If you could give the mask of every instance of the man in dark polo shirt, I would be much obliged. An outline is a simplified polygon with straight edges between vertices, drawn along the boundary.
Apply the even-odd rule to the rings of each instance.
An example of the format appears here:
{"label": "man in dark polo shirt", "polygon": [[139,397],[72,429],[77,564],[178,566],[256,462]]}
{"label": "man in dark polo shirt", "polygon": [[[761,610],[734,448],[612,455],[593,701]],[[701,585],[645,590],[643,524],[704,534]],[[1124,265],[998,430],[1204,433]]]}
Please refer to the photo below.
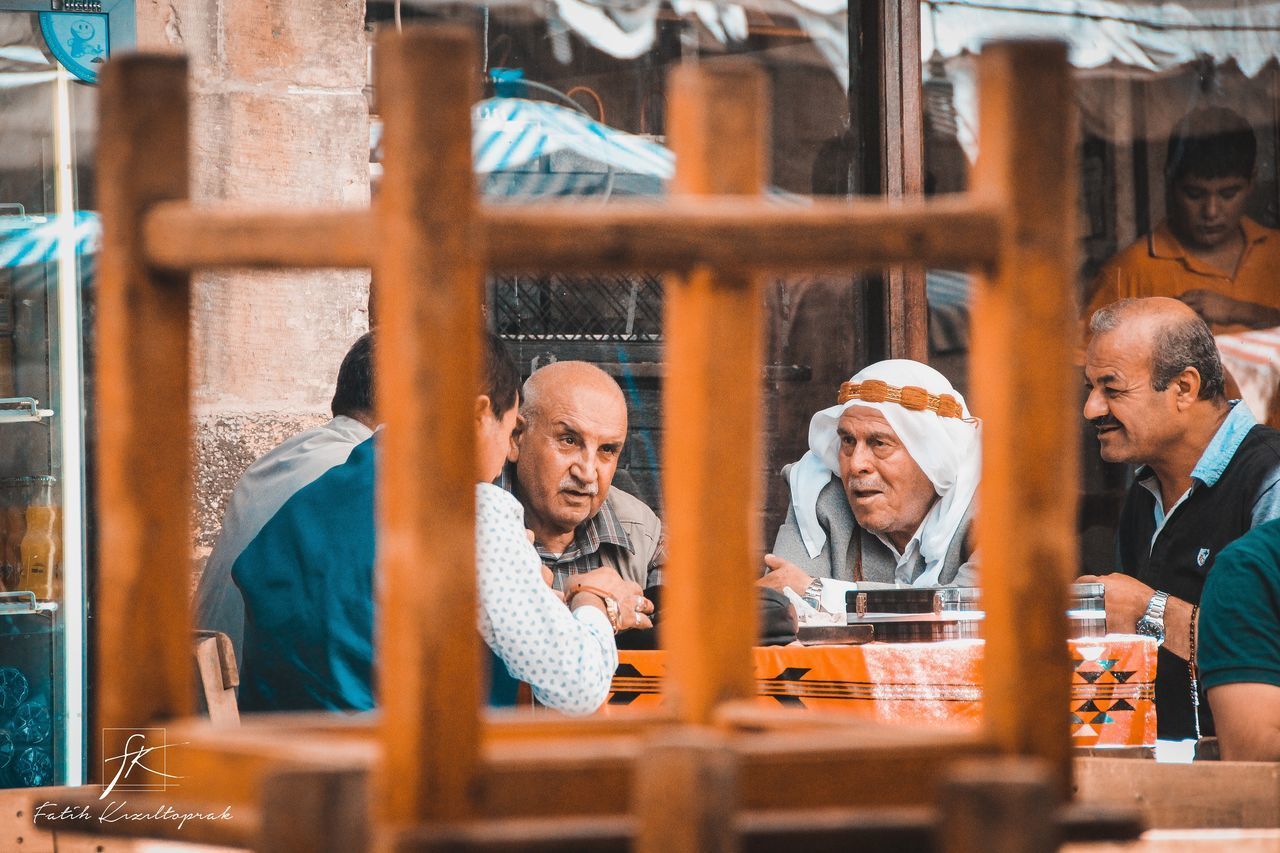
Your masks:
{"label": "man in dark polo shirt", "polygon": [[1199,617],[1197,660],[1201,682],[1213,712],[1223,760],[1280,761],[1280,522],[1272,522],[1255,528],[1224,550],[1206,584]]}
{"label": "man in dark polo shirt", "polygon": [[1090,322],[1091,339],[1086,356],[1085,377],[1089,391],[1083,412],[1097,430],[1104,460],[1139,465],[1120,519],[1118,534],[1118,572],[1080,579],[1105,584],[1108,631],[1152,635],[1160,644],[1156,689],[1159,737],[1167,740],[1213,734],[1212,716],[1201,706],[1197,721],[1188,664],[1193,609],[1199,604],[1205,581],[1220,551],[1253,527],[1280,516],[1280,432],[1258,424],[1243,402],[1226,400],[1221,362],[1209,328],[1188,306],[1171,298],[1126,299],[1096,311]]}

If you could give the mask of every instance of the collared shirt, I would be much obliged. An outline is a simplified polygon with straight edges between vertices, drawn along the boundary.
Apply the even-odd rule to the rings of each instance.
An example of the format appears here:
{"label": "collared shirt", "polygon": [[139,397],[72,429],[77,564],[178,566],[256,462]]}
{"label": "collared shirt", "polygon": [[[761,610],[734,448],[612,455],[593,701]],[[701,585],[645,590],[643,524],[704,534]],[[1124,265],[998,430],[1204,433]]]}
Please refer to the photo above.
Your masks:
{"label": "collared shirt", "polygon": [[[1135,476],[1138,483],[1154,496],[1155,528],[1150,543],[1152,547],[1167,521],[1198,487],[1214,487],[1233,458],[1240,445],[1257,422],[1252,412],[1241,400],[1230,401],[1231,411],[1214,435],[1191,473],[1192,484],[1166,513],[1161,496],[1160,485],[1153,469],[1144,465],[1138,469]],[[1280,486],[1274,484],[1259,497],[1253,508],[1252,517],[1255,526],[1280,516]]]}
{"label": "collared shirt", "polygon": [[[1206,289],[1242,301],[1280,308],[1280,290],[1276,278],[1280,263],[1280,233],[1243,216],[1240,224],[1246,242],[1235,271],[1223,271],[1206,263],[1190,252],[1179,242],[1165,222],[1160,223],[1152,232],[1112,258],[1099,272],[1086,316],[1118,299],[1163,296],[1176,298],[1191,290]],[[1216,325],[1214,334],[1241,331],[1246,327],[1236,325]]]}
{"label": "collared shirt", "polygon": [[901,553],[889,539],[877,533],[873,534],[888,549],[896,562],[895,577],[898,584],[910,585],[913,579],[912,575],[920,552],[921,543],[919,528]]}
{"label": "collared shirt", "polygon": [[[535,549],[545,565],[553,571],[555,588],[562,590],[570,577],[600,568],[604,565],[603,548],[617,548],[634,555],[635,547],[612,505],[610,497],[606,497],[598,512],[576,528],[571,543],[562,553],[554,553],[535,541]],[[666,561],[666,550],[664,541],[659,543],[657,551],[650,563],[650,586],[658,582],[660,577],[656,572]],[[507,464],[501,474],[496,484],[510,493],[517,494],[514,465]]]}

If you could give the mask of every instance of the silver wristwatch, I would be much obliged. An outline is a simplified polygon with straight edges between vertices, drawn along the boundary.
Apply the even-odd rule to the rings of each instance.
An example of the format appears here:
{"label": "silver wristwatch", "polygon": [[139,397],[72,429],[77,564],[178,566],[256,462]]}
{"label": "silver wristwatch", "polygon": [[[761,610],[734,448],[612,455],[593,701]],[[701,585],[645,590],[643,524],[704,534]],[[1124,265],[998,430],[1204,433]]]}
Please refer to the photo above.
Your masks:
{"label": "silver wristwatch", "polygon": [[1143,615],[1136,624],[1136,634],[1154,638],[1158,645],[1163,645],[1165,638],[1165,631],[1164,616],[1169,593],[1158,591],[1153,594]]}

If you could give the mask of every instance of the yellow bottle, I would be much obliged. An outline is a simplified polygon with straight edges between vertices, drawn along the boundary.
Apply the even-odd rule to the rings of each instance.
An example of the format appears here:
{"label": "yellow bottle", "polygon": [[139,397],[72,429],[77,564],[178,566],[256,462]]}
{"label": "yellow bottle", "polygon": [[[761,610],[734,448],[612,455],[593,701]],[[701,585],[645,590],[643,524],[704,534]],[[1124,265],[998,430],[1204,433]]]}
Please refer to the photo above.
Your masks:
{"label": "yellow bottle", "polygon": [[55,598],[55,578],[61,558],[58,533],[60,511],[52,499],[53,477],[38,477],[33,479],[31,494],[25,513],[26,529],[21,541],[20,548],[22,572],[21,588],[33,592],[38,600],[49,600]]}

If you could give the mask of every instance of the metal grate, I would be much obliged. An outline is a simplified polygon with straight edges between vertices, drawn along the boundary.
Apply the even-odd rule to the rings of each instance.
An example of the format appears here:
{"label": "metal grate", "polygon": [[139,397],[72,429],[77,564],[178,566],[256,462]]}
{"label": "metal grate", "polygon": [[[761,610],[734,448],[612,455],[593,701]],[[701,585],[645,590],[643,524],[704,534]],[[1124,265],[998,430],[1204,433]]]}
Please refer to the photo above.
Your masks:
{"label": "metal grate", "polygon": [[660,341],[662,336],[662,282],[658,275],[638,274],[619,276],[506,276],[490,280],[489,303],[495,331],[505,338],[575,341],[625,342]]}

